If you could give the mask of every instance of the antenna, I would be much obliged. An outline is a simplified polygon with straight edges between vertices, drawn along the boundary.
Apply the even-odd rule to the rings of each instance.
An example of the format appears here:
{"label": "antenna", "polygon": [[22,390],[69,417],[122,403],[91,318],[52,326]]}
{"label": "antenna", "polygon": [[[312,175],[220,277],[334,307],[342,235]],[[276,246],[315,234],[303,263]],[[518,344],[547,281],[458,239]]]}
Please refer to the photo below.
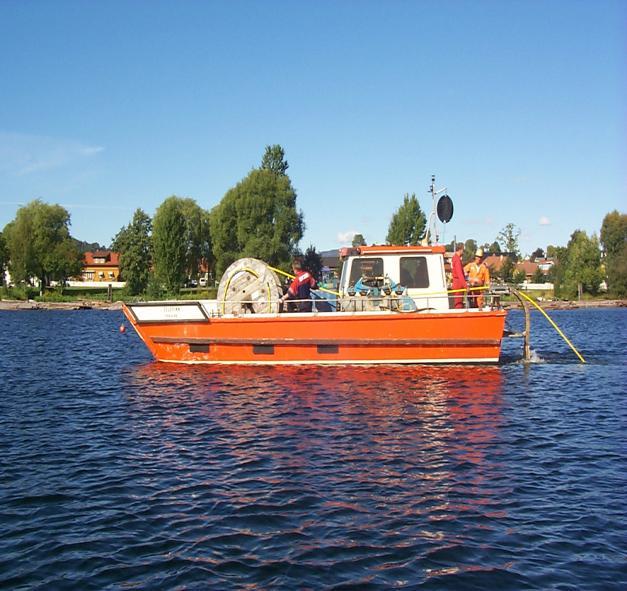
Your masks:
{"label": "antenna", "polygon": [[[439,215],[438,208],[439,203],[436,205],[436,197],[447,190],[446,186],[440,189],[436,189],[435,181],[436,179],[435,175],[431,175],[431,184],[428,190],[432,197],[432,209],[428,219],[427,228],[423,242],[424,245],[428,245],[430,238],[435,237],[435,243],[437,243],[439,239],[437,228],[436,211]],[[444,195],[442,200],[445,196],[450,203],[450,214],[446,220],[441,216],[438,217],[445,223],[451,220],[452,214],[452,202],[448,196],[449,195]]]}

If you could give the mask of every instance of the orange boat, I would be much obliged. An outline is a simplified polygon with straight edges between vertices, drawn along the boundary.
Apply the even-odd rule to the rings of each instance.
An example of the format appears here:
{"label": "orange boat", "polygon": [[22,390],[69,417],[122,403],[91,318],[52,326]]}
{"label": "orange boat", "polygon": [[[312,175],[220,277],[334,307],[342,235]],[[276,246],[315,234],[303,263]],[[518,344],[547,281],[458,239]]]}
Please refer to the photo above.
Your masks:
{"label": "orange boat", "polygon": [[450,309],[444,266],[444,246],[372,246],[344,250],[344,263],[338,291],[332,300],[315,298],[313,312],[287,313],[280,311],[280,282],[274,269],[255,259],[241,259],[229,267],[222,278],[216,300],[135,303],[124,304],[123,311],[156,360],[170,362],[222,364],[375,364],[424,363],[496,363],[499,359],[506,312],[500,309]]}

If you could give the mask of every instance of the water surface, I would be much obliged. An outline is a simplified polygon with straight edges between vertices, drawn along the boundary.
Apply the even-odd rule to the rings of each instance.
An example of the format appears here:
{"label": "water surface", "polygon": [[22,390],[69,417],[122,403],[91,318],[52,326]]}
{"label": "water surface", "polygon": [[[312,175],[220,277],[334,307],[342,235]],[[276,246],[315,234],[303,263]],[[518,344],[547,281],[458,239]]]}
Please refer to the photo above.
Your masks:
{"label": "water surface", "polygon": [[[590,362],[584,366],[539,316],[534,316],[533,347],[541,363],[519,364],[520,342],[507,344],[503,364],[496,366],[217,368],[154,363],[134,332],[119,333],[122,315],[111,311],[0,312],[0,587],[10,589],[391,589],[623,589],[627,587],[625,493],[627,489],[625,367],[627,313],[626,309],[557,311],[552,315]],[[514,312],[509,323],[518,327],[523,318]]]}

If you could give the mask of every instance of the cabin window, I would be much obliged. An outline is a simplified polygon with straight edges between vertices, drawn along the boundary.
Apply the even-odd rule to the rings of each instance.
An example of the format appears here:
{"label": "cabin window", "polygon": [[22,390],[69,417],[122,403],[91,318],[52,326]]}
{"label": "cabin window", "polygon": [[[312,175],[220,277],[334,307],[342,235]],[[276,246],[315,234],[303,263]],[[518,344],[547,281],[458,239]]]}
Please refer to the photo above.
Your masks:
{"label": "cabin window", "polygon": [[400,257],[400,272],[399,277],[401,285],[408,288],[429,288],[429,279],[426,256],[418,257]]}
{"label": "cabin window", "polygon": [[372,277],[380,277],[384,275],[383,268],[383,258],[357,258],[352,261],[349,285],[353,285],[364,275]]}

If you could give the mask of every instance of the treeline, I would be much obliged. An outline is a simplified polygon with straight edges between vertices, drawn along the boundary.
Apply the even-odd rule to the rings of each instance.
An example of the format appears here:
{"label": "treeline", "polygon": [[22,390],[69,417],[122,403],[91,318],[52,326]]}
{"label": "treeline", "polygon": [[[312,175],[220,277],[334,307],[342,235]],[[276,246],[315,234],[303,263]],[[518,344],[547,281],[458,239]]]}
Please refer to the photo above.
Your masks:
{"label": "treeline", "polygon": [[[572,299],[584,294],[595,296],[602,290],[604,281],[609,295],[622,298],[627,296],[627,215],[614,211],[607,214],[603,221],[599,237],[595,233],[590,236],[583,230],[574,230],[566,246],[548,245],[545,252],[542,248],[537,248],[530,256],[531,261],[545,257],[554,261],[546,276],[539,268],[531,280],[536,283],[547,281],[554,283],[555,296],[566,299]],[[499,234],[493,243],[479,245],[472,239],[465,241],[464,263],[471,259],[476,249],[480,247],[488,254],[506,254],[503,264],[494,275],[505,282],[521,283],[525,278],[525,272],[515,270],[516,264],[521,258],[518,242],[520,231],[514,224],[508,224]]]}
{"label": "treeline", "polygon": [[[530,256],[530,260],[547,257],[554,262],[546,276],[539,267],[531,280],[536,283],[553,282],[556,297],[571,299],[583,294],[598,295],[605,281],[608,295],[627,298],[627,215],[614,211],[605,215],[599,235],[590,236],[583,230],[574,230],[566,247],[550,245],[545,249],[537,248]],[[518,241],[522,230],[510,222],[499,233],[493,242],[480,244],[472,238],[464,241],[463,263],[471,261],[480,247],[485,254],[504,255],[502,266],[492,272],[494,277],[508,283],[522,283],[526,277],[525,271],[516,270],[516,263],[522,259]],[[393,216],[389,226],[386,240],[387,244],[419,244],[425,235],[426,218],[419,205],[415,195],[405,195],[403,203]],[[367,243],[362,234],[356,234],[353,240],[353,247]],[[450,253],[454,250],[454,241],[445,246]]]}
{"label": "treeline", "polygon": [[[218,278],[233,261],[246,256],[257,257],[275,266],[287,268],[292,257],[299,254],[298,245],[304,230],[303,214],[296,208],[296,193],[287,174],[288,163],[281,145],[267,146],[259,167],[255,168],[223,197],[219,204],[209,211],[199,206],[194,199],[175,196],[168,197],[157,209],[153,218],[140,209],[136,210],[129,224],[121,228],[113,240],[111,249],[120,253],[120,271],[130,296],[147,293],[151,295],[176,294],[186,282],[211,269]],[[9,269],[13,282],[29,284],[32,278],[37,278],[42,288],[54,281],[63,282],[71,277],[80,275],[83,255],[78,243],[69,234],[70,215],[61,205],[50,205],[36,200],[19,209],[15,219],[6,226],[0,236],[0,284],[4,276],[4,268]],[[312,267],[320,267],[320,257],[311,246],[305,254]]]}
{"label": "treeline", "polygon": [[[110,248],[120,253],[120,270],[130,295],[146,294],[157,297],[166,293],[175,295],[188,280],[196,280],[209,269],[217,280],[232,262],[242,257],[257,257],[274,266],[287,269],[292,256],[301,254],[298,245],[305,228],[302,212],[296,208],[296,193],[287,174],[288,165],[282,146],[274,145],[266,148],[259,166],[228,191],[213,209],[205,210],[193,199],[174,196],[165,199],[152,218],[141,209],[137,209],[128,225],[122,227],[113,240]],[[0,286],[7,267],[14,283],[28,284],[35,276],[43,288],[55,280],[61,282],[80,274],[86,245],[69,236],[70,215],[63,207],[36,200],[19,209],[14,220],[0,232]],[[553,281],[557,297],[574,298],[580,293],[597,294],[605,280],[610,296],[627,297],[627,215],[614,211],[605,216],[599,237],[576,230],[565,247],[551,246],[536,249],[530,259],[547,256],[555,261],[547,277],[538,269],[533,282]],[[519,246],[520,229],[512,223],[506,225],[493,242],[481,244],[471,238],[464,242],[464,263],[472,260],[478,248],[489,254],[506,254],[503,264],[493,275],[506,282],[523,282],[525,273],[514,268],[521,257]],[[425,237],[427,219],[415,195],[406,194],[401,205],[392,216],[386,237],[387,244],[419,244]],[[304,254],[306,268],[319,277],[322,262],[314,247],[310,246]],[[362,234],[355,234],[353,246],[367,243]],[[446,249],[454,250],[451,242]]]}
{"label": "treeline", "polygon": [[120,253],[120,269],[130,295],[146,293],[152,296],[162,295],[163,291],[176,295],[188,279],[195,280],[209,269],[219,278],[230,264],[241,257],[257,257],[277,267],[287,267],[291,259],[298,251],[298,243],[304,231],[303,215],[296,208],[296,193],[287,174],[288,165],[281,145],[267,146],[260,165],[226,193],[219,203],[210,211],[202,209],[193,199],[174,196],[167,198],[157,209],[152,219],[141,209],[136,210],[130,224],[122,228],[113,240],[112,249]]}
{"label": "treeline", "polygon": [[4,280],[4,272],[8,267],[14,284],[29,284],[32,278],[37,278],[41,287],[48,286],[51,280],[63,281],[68,278],[80,274],[82,265],[82,255],[77,241],[72,238],[69,233],[70,217],[69,212],[59,205],[50,205],[36,199],[18,210],[15,219],[7,224],[0,235],[0,285]]}
{"label": "treeline", "polygon": [[577,230],[572,234],[566,247],[550,247],[555,263],[550,272],[550,278],[554,282],[556,295],[570,300],[583,293],[598,295],[602,281],[606,282],[608,294],[618,297],[627,297],[627,215],[614,210],[604,217],[599,238],[594,233],[591,237],[581,230]]}

